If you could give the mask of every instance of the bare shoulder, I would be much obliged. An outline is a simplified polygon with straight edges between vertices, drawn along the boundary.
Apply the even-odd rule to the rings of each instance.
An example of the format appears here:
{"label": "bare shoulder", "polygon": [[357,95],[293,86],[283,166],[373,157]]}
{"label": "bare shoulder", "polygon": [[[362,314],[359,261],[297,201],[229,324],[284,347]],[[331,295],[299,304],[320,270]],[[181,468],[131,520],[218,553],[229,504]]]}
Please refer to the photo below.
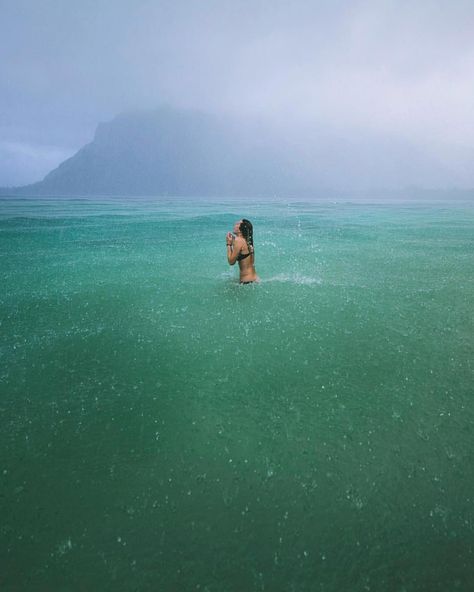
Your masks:
{"label": "bare shoulder", "polygon": [[241,237],[235,237],[234,242],[234,246],[238,248],[242,248],[245,243],[245,239]]}

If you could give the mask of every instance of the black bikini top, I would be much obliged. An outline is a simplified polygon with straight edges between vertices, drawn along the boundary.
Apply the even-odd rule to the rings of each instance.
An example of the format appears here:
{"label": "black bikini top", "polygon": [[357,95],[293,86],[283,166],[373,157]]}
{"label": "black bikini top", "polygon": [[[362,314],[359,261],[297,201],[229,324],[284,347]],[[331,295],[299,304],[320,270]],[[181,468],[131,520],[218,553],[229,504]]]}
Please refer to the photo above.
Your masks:
{"label": "black bikini top", "polygon": [[248,257],[249,256],[254,254],[254,251],[252,250],[245,254],[240,253],[237,257],[237,261],[240,261]]}

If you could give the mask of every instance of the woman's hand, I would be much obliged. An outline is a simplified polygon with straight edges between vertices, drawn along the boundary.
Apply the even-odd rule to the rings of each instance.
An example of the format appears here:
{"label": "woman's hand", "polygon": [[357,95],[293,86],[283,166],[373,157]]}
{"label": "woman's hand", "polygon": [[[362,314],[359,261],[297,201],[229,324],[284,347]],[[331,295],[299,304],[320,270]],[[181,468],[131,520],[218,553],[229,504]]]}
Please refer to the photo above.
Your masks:
{"label": "woman's hand", "polygon": [[226,235],[226,244],[229,246],[231,246],[233,242],[233,236],[231,232],[228,232]]}

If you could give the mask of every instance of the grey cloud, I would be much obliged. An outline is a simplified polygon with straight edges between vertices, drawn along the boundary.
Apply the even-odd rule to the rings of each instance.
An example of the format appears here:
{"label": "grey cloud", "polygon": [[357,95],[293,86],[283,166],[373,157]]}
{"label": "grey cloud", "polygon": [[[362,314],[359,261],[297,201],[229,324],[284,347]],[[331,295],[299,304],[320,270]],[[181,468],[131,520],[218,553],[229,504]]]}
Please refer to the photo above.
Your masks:
{"label": "grey cloud", "polygon": [[[350,143],[359,133],[382,134],[394,139],[393,150],[398,150],[399,142],[409,142],[415,150],[426,151],[445,173],[440,181],[438,171],[433,171],[433,183],[474,185],[470,164],[474,133],[474,6],[471,2],[442,0],[400,1],[238,1],[104,1],[19,0],[1,3],[0,46],[0,141],[36,145],[39,153],[45,145],[55,147],[58,155],[78,148],[92,138],[96,124],[130,108],[152,108],[164,103],[246,118],[264,118],[278,128],[305,129],[313,125],[329,126]],[[7,183],[8,165],[1,166],[0,185]],[[25,182],[29,181],[34,171],[25,158]],[[361,170],[361,179],[369,174]]]}
{"label": "grey cloud", "polygon": [[32,183],[43,177],[60,162],[71,156],[73,152],[64,150],[55,146],[17,142],[0,142],[0,177],[4,186],[15,186],[27,183]]}

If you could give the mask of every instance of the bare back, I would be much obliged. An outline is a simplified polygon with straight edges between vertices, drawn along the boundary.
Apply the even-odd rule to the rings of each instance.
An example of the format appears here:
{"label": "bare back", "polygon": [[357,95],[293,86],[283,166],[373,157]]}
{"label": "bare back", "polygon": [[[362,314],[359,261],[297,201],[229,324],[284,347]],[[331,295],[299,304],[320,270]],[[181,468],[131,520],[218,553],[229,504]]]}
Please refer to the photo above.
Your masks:
{"label": "bare back", "polygon": [[238,237],[235,240],[234,247],[238,252],[237,260],[239,264],[240,276],[240,282],[252,282],[258,280],[258,277],[256,273],[254,263],[255,259],[255,255],[252,245],[250,248],[245,239]]}

